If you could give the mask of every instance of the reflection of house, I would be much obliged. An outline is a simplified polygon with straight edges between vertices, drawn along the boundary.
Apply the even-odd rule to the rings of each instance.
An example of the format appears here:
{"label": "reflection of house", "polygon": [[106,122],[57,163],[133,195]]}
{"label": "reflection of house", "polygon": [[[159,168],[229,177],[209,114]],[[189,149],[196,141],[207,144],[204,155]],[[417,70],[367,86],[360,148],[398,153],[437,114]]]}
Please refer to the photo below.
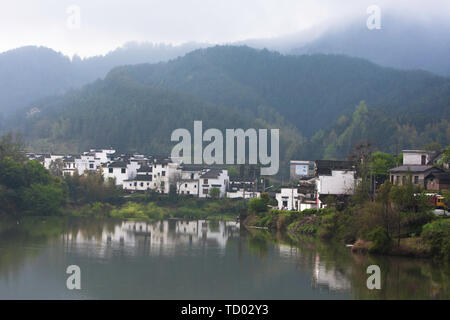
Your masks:
{"label": "reflection of house", "polygon": [[322,263],[320,261],[319,255],[316,255],[314,259],[314,268],[312,280],[313,287],[318,288],[324,287],[331,291],[349,290],[351,287],[350,281],[349,281],[347,276],[335,268],[328,268]]}
{"label": "reflection of house", "polygon": [[184,246],[200,245],[205,246],[211,246],[220,248],[222,252],[226,247],[228,240],[239,236],[240,223],[231,221],[219,221],[215,222],[206,220],[192,221],[170,220],[165,220],[152,223],[135,221],[130,221],[122,222],[112,227],[106,227],[98,234],[92,236],[79,232],[62,236],[67,243],[69,248],[85,247],[86,243],[94,243],[98,244],[98,249],[96,253],[101,256],[104,256],[112,253],[111,249],[116,250],[121,248],[129,253],[135,252],[141,254],[140,250],[145,250],[148,254],[163,255],[173,255],[176,249],[185,250]]}

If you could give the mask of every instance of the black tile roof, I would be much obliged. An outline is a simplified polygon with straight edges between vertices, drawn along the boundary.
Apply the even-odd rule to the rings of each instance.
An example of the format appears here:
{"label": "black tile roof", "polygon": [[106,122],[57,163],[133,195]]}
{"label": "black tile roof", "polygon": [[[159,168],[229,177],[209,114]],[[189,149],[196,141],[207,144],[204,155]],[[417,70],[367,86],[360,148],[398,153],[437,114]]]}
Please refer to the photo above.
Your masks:
{"label": "black tile roof", "polygon": [[219,177],[223,170],[221,169],[210,169],[210,170],[200,176],[200,178],[205,179],[215,179]]}
{"label": "black tile roof", "polygon": [[138,175],[133,179],[130,180],[141,181],[152,181],[153,179],[152,180],[152,175]]}
{"label": "black tile roof", "polygon": [[353,161],[347,161],[327,160],[317,160],[315,161],[317,169],[316,173],[319,175],[331,175],[333,169],[334,170],[355,170],[355,165]]}
{"label": "black tile roof", "polygon": [[408,172],[415,173],[413,172],[419,173],[423,173],[427,171],[433,170],[438,172],[443,170],[436,167],[427,165],[404,165],[391,169],[390,170],[391,173],[404,173]]}
{"label": "black tile roof", "polygon": [[152,172],[152,168],[148,166],[144,166],[140,167],[137,171],[138,172]]}
{"label": "black tile roof", "polygon": [[125,162],[121,161],[116,161],[114,162],[113,162],[107,165],[108,168],[126,168],[127,166],[127,165]]}

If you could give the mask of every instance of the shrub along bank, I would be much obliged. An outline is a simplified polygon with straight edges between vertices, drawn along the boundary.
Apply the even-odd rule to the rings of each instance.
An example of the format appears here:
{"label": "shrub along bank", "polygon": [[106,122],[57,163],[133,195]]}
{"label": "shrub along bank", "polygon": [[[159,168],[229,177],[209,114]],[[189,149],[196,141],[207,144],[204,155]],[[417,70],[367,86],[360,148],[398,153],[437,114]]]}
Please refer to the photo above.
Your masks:
{"label": "shrub along bank", "polygon": [[294,211],[287,211],[271,210],[266,206],[263,210],[263,204],[268,202],[263,199],[255,199],[249,202],[249,214],[244,220],[244,224],[249,227],[261,227],[286,232],[295,238],[304,235],[311,235],[326,241],[340,242],[344,244],[354,244],[353,252],[367,252],[377,254],[399,255],[421,257],[430,257],[448,261],[450,253],[450,217],[437,217],[432,214],[426,198],[422,192],[409,185],[402,187],[392,186],[389,182],[385,182],[380,188],[377,195],[374,199],[364,198],[360,191],[343,207],[339,210],[334,207],[319,210],[311,209],[300,212]]}

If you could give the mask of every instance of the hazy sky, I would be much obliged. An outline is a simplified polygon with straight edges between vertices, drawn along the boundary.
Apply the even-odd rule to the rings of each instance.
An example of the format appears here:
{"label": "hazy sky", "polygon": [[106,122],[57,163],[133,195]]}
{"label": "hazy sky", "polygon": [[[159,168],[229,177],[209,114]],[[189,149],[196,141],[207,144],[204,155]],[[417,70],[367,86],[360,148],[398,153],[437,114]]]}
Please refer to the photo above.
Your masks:
{"label": "hazy sky", "polygon": [[[226,43],[253,38],[277,37],[308,29],[312,29],[346,22],[356,18],[368,16],[366,10],[369,5],[379,5],[383,14],[394,13],[421,19],[450,18],[450,0],[249,0],[123,0],[14,0],[0,5],[0,52],[26,45],[43,45],[70,55],[77,54],[83,57],[105,53],[129,41],[147,41],[179,44],[190,41],[214,43]],[[79,25],[76,13],[79,9]]]}

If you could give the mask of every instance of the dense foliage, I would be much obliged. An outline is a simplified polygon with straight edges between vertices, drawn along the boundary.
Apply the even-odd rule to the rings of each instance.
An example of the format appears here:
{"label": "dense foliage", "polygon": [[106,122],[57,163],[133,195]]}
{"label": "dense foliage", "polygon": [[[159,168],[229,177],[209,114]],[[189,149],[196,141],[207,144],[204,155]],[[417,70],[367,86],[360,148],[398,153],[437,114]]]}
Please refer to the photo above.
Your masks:
{"label": "dense foliage", "polygon": [[93,173],[81,176],[77,173],[73,176],[67,176],[63,177],[54,175],[36,160],[28,161],[24,153],[20,138],[9,134],[1,138],[0,145],[0,214],[7,215],[30,215],[43,216],[63,214],[64,210],[67,206],[78,206],[99,201],[107,203],[119,203],[121,198],[121,190],[116,187],[114,181],[105,181],[100,173]]}

